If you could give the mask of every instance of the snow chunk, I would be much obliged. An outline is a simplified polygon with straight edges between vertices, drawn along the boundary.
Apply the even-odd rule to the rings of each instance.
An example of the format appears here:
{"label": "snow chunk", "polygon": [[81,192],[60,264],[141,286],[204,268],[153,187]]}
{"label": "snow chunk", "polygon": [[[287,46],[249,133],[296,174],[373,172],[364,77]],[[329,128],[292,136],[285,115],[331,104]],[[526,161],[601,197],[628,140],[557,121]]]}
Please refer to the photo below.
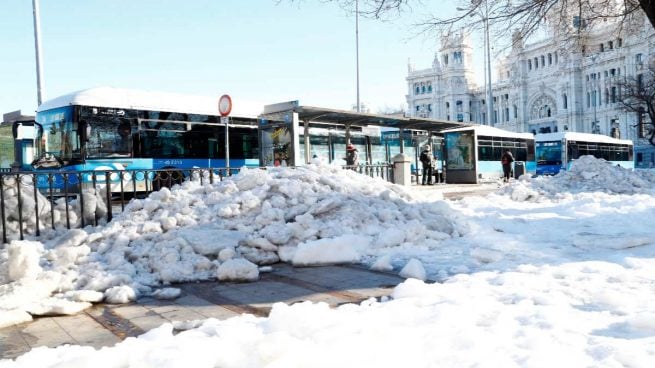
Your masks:
{"label": "snow chunk", "polygon": [[125,285],[120,286],[115,286],[106,290],[104,294],[107,303],[116,304],[124,304],[136,300],[137,296],[136,291],[132,287]]}
{"label": "snow chunk", "polygon": [[69,291],[64,294],[64,297],[70,300],[78,302],[87,302],[96,303],[101,302],[104,298],[104,294],[100,292],[92,290],[72,290],[74,291]]}
{"label": "snow chunk", "polygon": [[359,261],[361,257],[360,249],[367,248],[370,243],[370,238],[365,236],[351,235],[346,235],[338,237],[322,239],[300,243],[291,262],[295,265],[314,265],[344,263],[354,263]]}
{"label": "snow chunk", "polygon": [[21,323],[28,322],[32,321],[32,316],[24,310],[20,309],[14,309],[10,310],[0,310],[0,329],[6,327]]}
{"label": "snow chunk", "polygon": [[391,256],[389,255],[385,255],[381,257],[380,257],[374,262],[370,268],[371,270],[380,271],[391,271],[393,270],[393,266],[391,263]]}
{"label": "snow chunk", "polygon": [[258,266],[248,260],[239,258],[241,259],[231,259],[225,262],[218,267],[217,274],[218,279],[222,281],[228,280],[231,281],[256,281],[259,277],[259,273]]}
{"label": "snow chunk", "polygon": [[30,279],[35,279],[42,270],[41,266],[39,265],[41,255],[43,252],[43,246],[40,242],[23,240],[24,241],[12,241],[7,248],[8,250],[8,275],[10,280],[14,281],[25,278]]}
{"label": "snow chunk", "polygon": [[174,299],[179,297],[181,293],[181,289],[177,288],[172,288],[168,287],[170,288],[164,288],[155,290],[151,295],[153,297],[157,299],[165,300],[170,299]]}
{"label": "snow chunk", "polygon": [[426,272],[424,267],[422,263],[418,259],[412,258],[403,268],[400,272],[399,275],[404,278],[413,278],[424,281],[426,278]]}
{"label": "snow chunk", "polygon": [[51,297],[34,303],[26,307],[26,311],[33,315],[45,316],[50,315],[72,315],[77,313],[92,306],[92,304],[88,302],[77,302],[64,299]]}

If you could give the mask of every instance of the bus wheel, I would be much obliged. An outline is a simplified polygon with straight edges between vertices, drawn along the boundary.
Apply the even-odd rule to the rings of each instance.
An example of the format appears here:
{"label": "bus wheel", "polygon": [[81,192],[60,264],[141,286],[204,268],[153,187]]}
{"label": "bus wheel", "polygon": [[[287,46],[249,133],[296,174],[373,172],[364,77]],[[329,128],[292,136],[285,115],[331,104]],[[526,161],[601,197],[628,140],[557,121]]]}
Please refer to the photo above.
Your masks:
{"label": "bus wheel", "polygon": [[185,180],[184,175],[181,171],[174,169],[167,170],[157,171],[154,176],[152,182],[154,192],[157,191],[164,187],[170,188],[176,184],[180,184]]}

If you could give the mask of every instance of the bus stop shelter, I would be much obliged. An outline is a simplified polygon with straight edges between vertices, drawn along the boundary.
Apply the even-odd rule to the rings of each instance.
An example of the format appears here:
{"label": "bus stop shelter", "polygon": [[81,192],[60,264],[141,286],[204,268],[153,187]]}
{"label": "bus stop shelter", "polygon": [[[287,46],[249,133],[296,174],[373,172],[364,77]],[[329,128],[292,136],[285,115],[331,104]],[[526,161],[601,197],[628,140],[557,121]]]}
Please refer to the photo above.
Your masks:
{"label": "bus stop shelter", "polygon": [[390,115],[374,114],[311,106],[301,106],[297,100],[270,105],[266,105],[263,112],[259,117],[260,162],[266,167],[283,161],[287,165],[292,166],[310,163],[311,158],[310,127],[322,124],[341,128],[345,133],[345,140],[349,143],[353,129],[365,132],[372,127],[388,130],[398,130],[400,153],[405,151],[404,142],[408,131],[424,131],[429,135],[448,129],[457,128],[474,125],[470,124],[448,121]]}

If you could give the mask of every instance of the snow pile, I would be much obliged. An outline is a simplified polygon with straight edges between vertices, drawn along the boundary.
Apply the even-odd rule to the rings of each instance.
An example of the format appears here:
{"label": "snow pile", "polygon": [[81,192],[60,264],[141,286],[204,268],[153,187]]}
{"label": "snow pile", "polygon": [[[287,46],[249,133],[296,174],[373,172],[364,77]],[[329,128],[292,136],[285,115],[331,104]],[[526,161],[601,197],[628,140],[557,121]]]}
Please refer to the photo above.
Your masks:
{"label": "snow pile", "polygon": [[[445,202],[427,203],[416,201],[401,187],[334,166],[320,164],[297,168],[246,169],[222,182],[212,184],[189,181],[170,190],[165,188],[143,200],[134,200],[126,206],[125,211],[104,227],[60,231],[41,242],[15,242],[0,252],[0,283],[7,291],[0,290],[0,312],[27,310],[45,314],[74,312],[99,298],[81,299],[71,291],[104,293],[105,300],[114,303],[125,303],[144,295],[169,296],[175,293],[152,290],[170,283],[212,279],[224,281],[256,281],[260,275],[258,267],[282,261],[298,265],[315,265],[337,263],[372,263],[386,249],[415,247],[432,248],[467,231],[467,226],[459,221]],[[411,277],[426,278],[421,264],[414,264],[404,273]],[[39,293],[31,293],[26,287],[40,283]],[[394,263],[392,259],[385,261],[384,268]]]}
{"label": "snow pile", "polygon": [[598,159],[587,154],[572,162],[571,170],[561,171],[553,177],[543,176],[532,178],[526,175],[521,177],[519,181],[515,182],[499,191],[503,194],[508,194],[516,201],[537,200],[542,197],[551,198],[560,198],[571,194],[595,192],[601,192],[609,194],[623,194],[627,195],[640,194],[655,194],[655,174],[649,171],[633,170],[615,166],[603,159]]}
{"label": "snow pile", "polygon": [[[8,240],[20,239],[20,226],[25,237],[36,234],[37,220],[41,234],[50,232],[54,223],[55,229],[63,229],[70,225],[71,229],[80,227],[82,223],[81,203],[84,203],[84,219],[86,225],[95,222],[106,223],[107,206],[105,200],[105,191],[100,185],[97,189],[83,189],[83,201],[73,201],[68,203],[68,209],[64,198],[58,199],[53,205],[44,195],[37,191],[35,195],[31,176],[20,176],[18,181],[15,176],[7,175],[2,177],[3,183],[3,193],[4,207],[2,211]],[[2,231],[2,221],[0,221],[0,231]],[[68,220],[65,218],[68,212]]]}

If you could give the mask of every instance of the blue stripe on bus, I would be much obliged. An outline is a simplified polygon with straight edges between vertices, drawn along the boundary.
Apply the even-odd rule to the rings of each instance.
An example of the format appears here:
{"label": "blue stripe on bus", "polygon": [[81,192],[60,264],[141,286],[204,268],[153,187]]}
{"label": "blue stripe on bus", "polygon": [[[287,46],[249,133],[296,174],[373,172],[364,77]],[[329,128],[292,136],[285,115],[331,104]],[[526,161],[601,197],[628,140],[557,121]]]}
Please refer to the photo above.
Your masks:
{"label": "blue stripe on bus", "polygon": [[[108,158],[104,159],[96,159],[90,160],[83,164],[71,165],[53,171],[72,173],[84,171],[84,172],[95,171],[99,173],[96,176],[96,181],[103,182],[105,178],[102,172],[106,171],[123,170],[146,170],[175,169],[212,168],[221,168],[225,167],[225,159],[171,159],[131,158]],[[230,166],[234,168],[251,167],[259,167],[259,159],[230,159]],[[65,189],[63,174],[54,174],[52,177],[52,190],[59,192]],[[34,172],[37,176],[37,188],[44,190],[49,190],[50,186],[48,175],[39,174],[38,170]],[[77,175],[70,175],[68,178],[68,191],[75,192],[79,183],[79,179]],[[83,182],[92,182],[92,175],[82,175]],[[43,172],[53,172],[44,170]]]}

